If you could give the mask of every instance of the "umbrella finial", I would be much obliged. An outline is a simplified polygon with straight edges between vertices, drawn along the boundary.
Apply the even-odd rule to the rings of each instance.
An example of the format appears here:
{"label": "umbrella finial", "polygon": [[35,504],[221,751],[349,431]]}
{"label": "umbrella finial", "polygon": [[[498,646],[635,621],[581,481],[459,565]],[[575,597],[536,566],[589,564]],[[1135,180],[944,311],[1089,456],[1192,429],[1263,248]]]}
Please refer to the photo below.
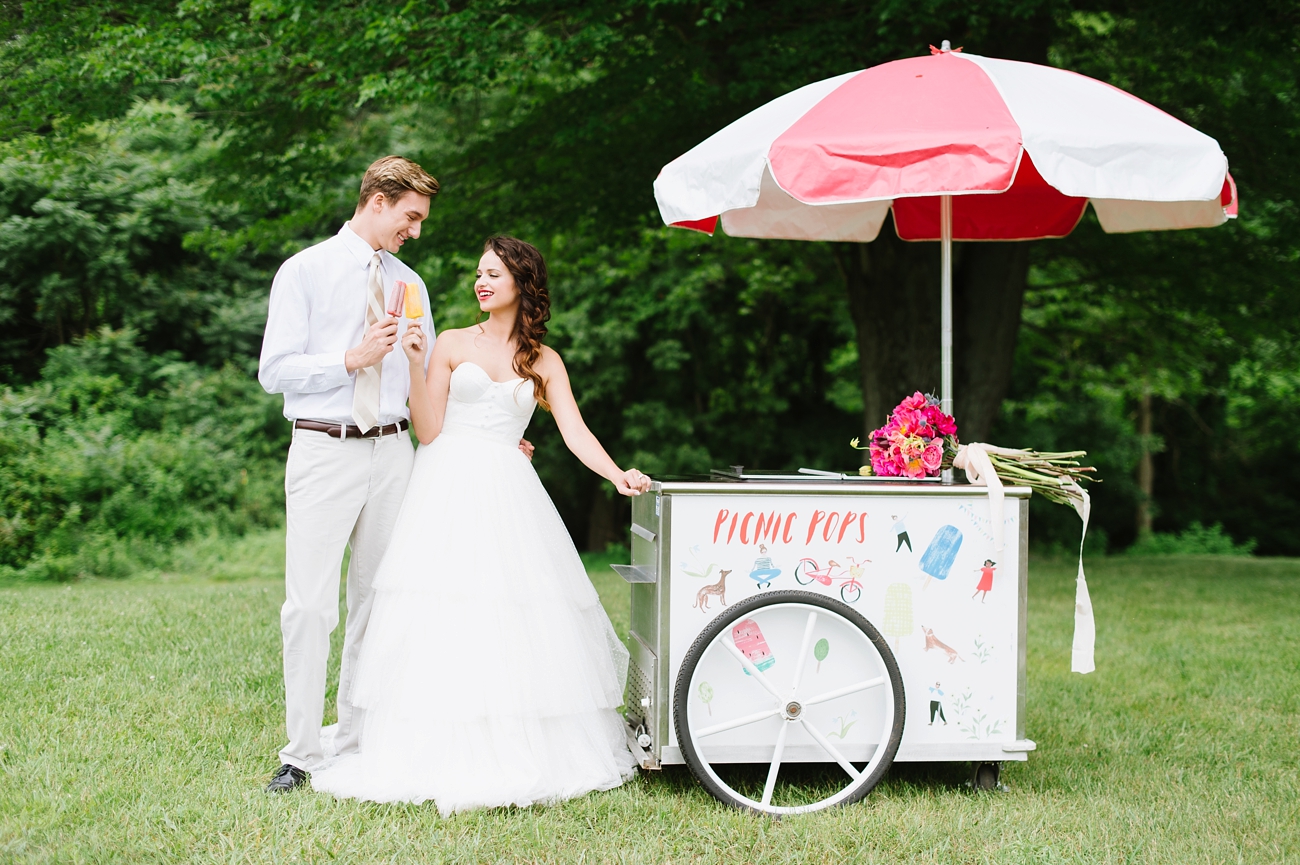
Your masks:
{"label": "umbrella finial", "polygon": [[951,44],[949,40],[946,39],[941,42],[940,50],[943,52],[951,52]]}

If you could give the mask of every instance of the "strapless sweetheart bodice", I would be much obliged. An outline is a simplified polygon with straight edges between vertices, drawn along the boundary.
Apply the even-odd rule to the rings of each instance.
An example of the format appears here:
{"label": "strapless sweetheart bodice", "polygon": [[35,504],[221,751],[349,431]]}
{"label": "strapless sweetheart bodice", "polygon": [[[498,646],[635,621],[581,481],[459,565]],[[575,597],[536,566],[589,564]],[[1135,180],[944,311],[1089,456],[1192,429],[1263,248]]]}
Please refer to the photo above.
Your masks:
{"label": "strapless sweetheart bodice", "polygon": [[464,435],[488,440],[515,447],[522,437],[536,406],[532,383],[529,379],[518,378],[503,382],[494,381],[483,368],[472,362],[465,361],[458,365],[451,375],[448,401],[442,429],[443,434]]}

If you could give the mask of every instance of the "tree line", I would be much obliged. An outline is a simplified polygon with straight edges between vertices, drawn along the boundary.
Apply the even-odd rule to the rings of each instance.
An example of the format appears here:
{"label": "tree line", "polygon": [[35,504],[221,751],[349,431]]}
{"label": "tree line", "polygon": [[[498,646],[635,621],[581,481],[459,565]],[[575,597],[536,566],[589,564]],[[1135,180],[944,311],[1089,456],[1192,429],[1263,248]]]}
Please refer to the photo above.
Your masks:
{"label": "tree line", "polygon": [[[654,474],[697,473],[719,465],[852,467],[847,440],[876,425],[902,394],[938,388],[937,245],[897,241],[888,225],[874,244],[814,244],[699,236],[659,226],[650,186],[659,167],[751,108],[809,81],[924,51],[944,37],[974,53],[1059,65],[1117,84],[1215,137],[1228,155],[1242,198],[1241,219],[1215,230],[1107,237],[1090,214],[1067,240],[1012,244],[957,244],[955,273],[957,414],[962,438],[1043,449],[1088,448],[1104,476],[1093,513],[1101,544],[1120,550],[1145,534],[1216,523],[1266,553],[1298,553],[1294,421],[1300,413],[1297,343],[1297,51],[1300,17],[1289,3],[925,2],[439,2],[42,2],[0,8],[0,372],[6,385],[0,429],[0,478],[18,478],[17,461],[40,441],[92,428],[107,441],[135,442],[143,428],[109,414],[38,409],[37,391],[66,372],[66,356],[100,340],[205,376],[250,374],[259,345],[270,276],[282,258],[332,233],[348,215],[363,166],[389,151],[414,157],[443,183],[422,237],[403,255],[429,282],[440,327],[474,320],[468,277],[484,235],[507,231],[539,244],[552,266],[555,313],[550,341],[565,355],[590,424],[619,460]],[[625,536],[623,506],[580,470],[545,417],[537,422],[538,468],[580,545],[598,549]],[[19,568],[43,554],[35,514],[43,482],[29,474],[0,493],[0,564]],[[251,391],[238,401],[263,444],[234,454],[240,471],[275,481],[282,430],[265,419],[269,402]],[[60,520],[110,539],[142,532],[94,515],[96,499],[71,490]],[[1035,505],[1035,542],[1068,545],[1076,529],[1065,516]],[[273,519],[275,483],[254,512],[247,496],[222,499],[233,527]],[[126,368],[108,372],[143,395],[158,385]]]}

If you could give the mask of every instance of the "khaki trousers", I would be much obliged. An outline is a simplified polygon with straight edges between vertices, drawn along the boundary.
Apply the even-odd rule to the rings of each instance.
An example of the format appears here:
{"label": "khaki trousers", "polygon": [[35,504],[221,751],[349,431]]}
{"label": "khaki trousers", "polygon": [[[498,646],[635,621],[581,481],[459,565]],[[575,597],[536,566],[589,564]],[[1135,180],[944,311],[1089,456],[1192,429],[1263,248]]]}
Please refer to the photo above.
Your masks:
{"label": "khaki trousers", "polygon": [[286,599],[281,612],[283,642],[287,744],[280,754],[280,761],[309,771],[324,760],[321,736],[330,635],[337,625],[340,571],[345,545],[352,548],[346,591],[347,614],[337,699],[338,725],[333,751],[340,754],[357,750],[363,718],[350,702],[351,688],[373,598],[372,583],[391,536],[411,472],[414,450],[407,432],[370,439],[337,439],[321,432],[295,429],[286,468]]}

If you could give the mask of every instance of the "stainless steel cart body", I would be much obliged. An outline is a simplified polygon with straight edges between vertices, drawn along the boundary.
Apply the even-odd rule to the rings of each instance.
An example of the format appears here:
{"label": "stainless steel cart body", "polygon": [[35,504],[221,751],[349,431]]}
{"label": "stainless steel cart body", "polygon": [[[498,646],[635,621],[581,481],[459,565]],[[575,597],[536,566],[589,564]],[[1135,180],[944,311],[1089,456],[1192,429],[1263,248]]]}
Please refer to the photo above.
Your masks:
{"label": "stainless steel cart body", "polygon": [[[677,676],[689,646],[722,611],[764,593],[796,588],[838,599],[866,618],[888,642],[904,684],[906,717],[895,761],[1023,761],[1036,745],[1024,737],[1028,489],[1006,488],[1003,549],[995,552],[987,492],[979,486],[853,480],[656,482],[652,491],[632,501],[632,566],[617,568],[632,585],[630,649],[627,707],[630,736],[645,769],[684,762],[672,711]],[[855,727],[856,705],[846,698],[827,708],[819,723],[849,761],[865,760],[876,746],[867,723]],[[713,762],[762,763],[772,758],[772,747],[757,724],[710,739]],[[688,700],[713,700],[714,690],[752,687],[749,671],[736,663]],[[827,762],[826,751],[794,725],[785,761]],[[769,656],[762,635],[743,635],[757,647],[745,652],[761,670],[784,659]],[[816,667],[838,648],[820,641],[815,649]],[[856,700],[878,699],[866,691]],[[742,646],[738,630],[732,645]]]}

